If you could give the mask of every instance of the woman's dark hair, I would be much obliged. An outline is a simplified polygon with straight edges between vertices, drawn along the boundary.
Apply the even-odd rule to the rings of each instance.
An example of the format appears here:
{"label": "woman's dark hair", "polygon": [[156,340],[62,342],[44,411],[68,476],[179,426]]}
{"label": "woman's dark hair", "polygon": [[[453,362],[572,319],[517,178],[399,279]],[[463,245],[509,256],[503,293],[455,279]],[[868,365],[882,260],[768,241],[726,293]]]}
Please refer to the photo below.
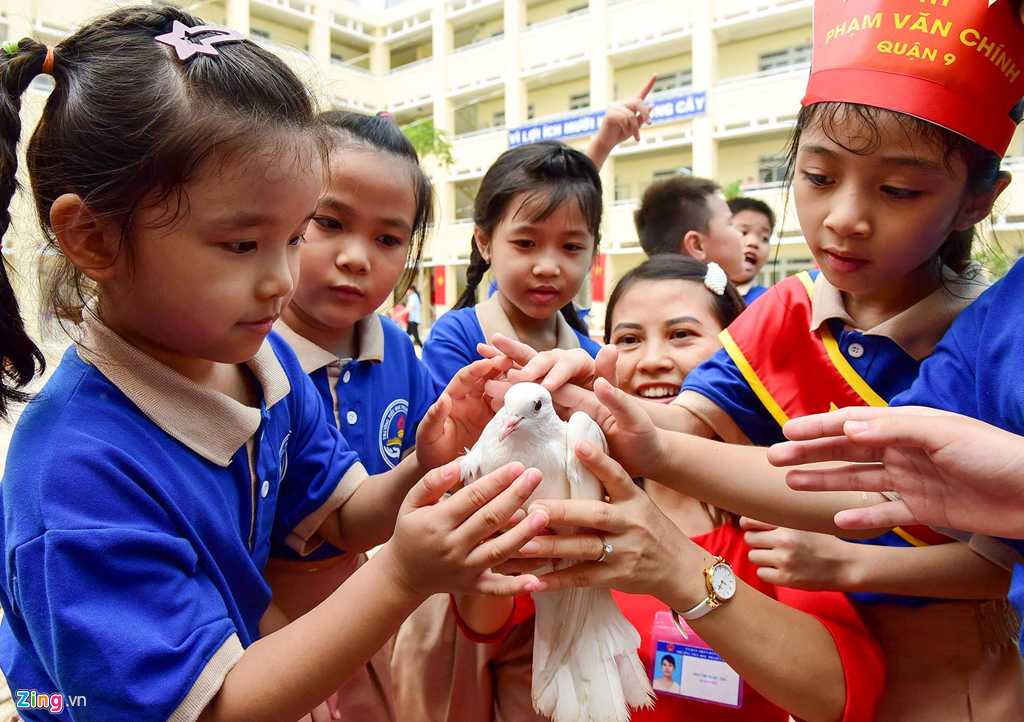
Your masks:
{"label": "woman's dark hair", "polygon": [[412,285],[419,271],[425,239],[434,221],[434,188],[429,178],[420,165],[419,158],[414,146],[405,135],[390,114],[380,112],[375,116],[343,111],[328,111],[320,115],[320,119],[328,127],[335,139],[343,144],[350,143],[406,161],[410,171],[416,205],[406,271],[395,291],[395,296],[401,298]]}
{"label": "woman's dark hair", "polygon": [[[920,136],[925,142],[944,148],[945,162],[949,168],[953,158],[961,158],[967,166],[967,192],[974,196],[990,190],[998,182],[1001,159],[999,155],[956,133],[924,120],[906,114],[870,106],[848,103],[828,102],[804,106],[799,112],[787,153],[787,183],[791,186],[794,177],[801,136],[805,130],[813,127],[820,128],[827,138],[847,151],[859,155],[869,155],[879,148],[883,139],[883,119],[894,118],[903,134]],[[957,272],[962,272],[970,260],[975,232],[973,228],[952,231],[937,253],[939,260]],[[1023,100],[1009,114],[1016,123],[1021,123],[1024,106]],[[852,132],[849,128],[851,118],[860,121]]]}
{"label": "woman's dark hair", "polygon": [[[508,212],[513,199],[523,194],[528,194],[513,214],[518,214],[530,200],[541,197],[546,201],[530,220],[540,222],[547,218],[565,203],[574,200],[578,205],[589,231],[595,240],[595,254],[599,243],[602,208],[602,187],[598,170],[585,154],[558,141],[542,141],[509,149],[498,158],[484,176],[475,199],[473,220],[476,228],[489,239]],[[467,276],[467,287],[453,308],[473,307],[476,302],[476,290],[491,264],[482,257],[474,239]],[[560,310],[572,329],[586,335],[588,331],[571,301]]]}
{"label": "woman's dark hair", "polygon": [[672,666],[674,668],[676,667],[676,663],[674,659],[671,655],[666,654],[662,657],[661,662],[663,663],[667,660]]}
{"label": "woman's dark hair", "polygon": [[[682,254],[669,253],[652,256],[623,275],[616,284],[609,298],[606,309],[604,343],[609,344],[612,327],[612,320],[615,308],[624,293],[634,284],[641,281],[676,280],[689,281],[703,286],[708,268],[707,264]],[[747,307],[744,299],[732,282],[728,282],[725,293],[720,296],[708,290],[708,294],[716,319],[724,330]]]}
{"label": "woman's dark hair", "polygon": [[[216,57],[196,54],[181,62],[172,47],[155,41],[156,36],[171,32],[175,20],[189,27],[206,24],[199,18],[171,6],[147,5],[117,9],[90,22],[52,49],[54,86],[25,154],[38,217],[45,238],[48,266],[43,292],[45,303],[58,320],[80,321],[83,305],[95,291],[87,280],[62,254],[48,216],[55,200],[63,194],[77,194],[96,216],[113,221],[120,230],[120,252],[130,256],[134,217],[145,204],[169,202],[171,210],[165,223],[172,224],[188,207],[184,186],[213,164],[241,155],[292,153],[297,164],[313,154],[319,159],[326,148],[309,91],[279,58],[249,41],[216,44]],[[42,72],[48,47],[28,38],[18,41],[14,54],[0,54],[0,209],[0,230],[6,231],[10,221],[8,207],[16,188],[17,145],[21,131],[20,98],[36,75]]]}
{"label": "woman's dark hair", "polygon": [[[634,284],[641,281],[676,280],[693,282],[703,286],[708,267],[705,263],[681,254],[667,253],[651,257],[625,274],[616,284],[608,300],[605,321],[605,344],[610,343],[613,316],[616,305],[627,290]],[[744,299],[732,282],[728,282],[725,293],[720,296],[708,290],[716,319],[723,329],[732,323],[746,307]],[[703,510],[715,527],[738,523],[739,516],[701,501]],[[644,479],[639,479],[636,483],[644,489]]]}

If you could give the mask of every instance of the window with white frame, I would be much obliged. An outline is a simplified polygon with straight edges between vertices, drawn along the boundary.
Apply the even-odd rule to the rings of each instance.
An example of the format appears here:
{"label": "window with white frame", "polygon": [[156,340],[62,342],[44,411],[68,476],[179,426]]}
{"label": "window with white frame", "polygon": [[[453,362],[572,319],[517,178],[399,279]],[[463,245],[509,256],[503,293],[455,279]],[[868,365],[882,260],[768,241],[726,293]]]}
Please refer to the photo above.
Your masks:
{"label": "window with white frame", "polygon": [[661,93],[680,88],[688,87],[692,86],[692,69],[685,69],[661,75],[652,87],[651,92],[655,94]]}
{"label": "window with white frame", "polygon": [[799,45],[759,54],[759,71],[764,72],[789,67],[810,64],[812,56],[812,43],[807,43]]}
{"label": "window with white frame", "polygon": [[780,183],[785,181],[788,169],[786,154],[777,154],[770,156],[762,156],[758,162],[758,179],[761,184],[765,184]]}
{"label": "window with white frame", "polygon": [[570,96],[569,103],[569,110],[577,110],[589,108],[590,104],[590,94],[588,90],[587,92],[574,94]]}

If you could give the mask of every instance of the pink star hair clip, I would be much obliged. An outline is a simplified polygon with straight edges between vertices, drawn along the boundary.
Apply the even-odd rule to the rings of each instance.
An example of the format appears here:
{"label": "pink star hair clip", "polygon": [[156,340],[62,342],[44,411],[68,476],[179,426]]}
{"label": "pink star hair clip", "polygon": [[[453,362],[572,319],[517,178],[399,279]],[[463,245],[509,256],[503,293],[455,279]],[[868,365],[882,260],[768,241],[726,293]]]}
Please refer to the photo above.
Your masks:
{"label": "pink star hair clip", "polygon": [[[178,21],[174,20],[171,32],[155,37],[156,41],[174,48],[179,59],[184,61],[196,54],[211,56],[219,55],[214,45],[229,42],[241,42],[246,40],[245,36],[233,30],[224,27],[212,25],[205,25],[189,27]],[[215,33],[215,35],[196,41],[191,37],[204,33]]]}

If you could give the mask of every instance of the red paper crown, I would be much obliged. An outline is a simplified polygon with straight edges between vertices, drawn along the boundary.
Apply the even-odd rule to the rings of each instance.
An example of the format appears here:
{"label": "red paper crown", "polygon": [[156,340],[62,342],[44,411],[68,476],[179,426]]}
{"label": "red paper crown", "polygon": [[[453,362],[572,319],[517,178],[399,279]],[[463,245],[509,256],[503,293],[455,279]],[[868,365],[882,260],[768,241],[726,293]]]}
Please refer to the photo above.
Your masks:
{"label": "red paper crown", "polygon": [[884,108],[918,117],[953,131],[1003,156],[1017,127],[1008,114],[1024,95],[1024,23],[1012,10],[1009,0],[815,0],[813,66],[803,105],[825,102],[848,102]]}

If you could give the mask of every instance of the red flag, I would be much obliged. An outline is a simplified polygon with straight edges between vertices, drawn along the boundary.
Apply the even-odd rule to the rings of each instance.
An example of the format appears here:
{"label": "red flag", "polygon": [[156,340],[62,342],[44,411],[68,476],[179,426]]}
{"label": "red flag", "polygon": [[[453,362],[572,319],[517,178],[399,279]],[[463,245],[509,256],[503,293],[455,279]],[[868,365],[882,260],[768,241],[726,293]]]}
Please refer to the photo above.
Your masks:
{"label": "red flag", "polygon": [[433,296],[433,303],[436,305],[445,305],[446,301],[446,295],[445,276],[446,266],[435,266],[434,271]]}
{"label": "red flag", "polygon": [[606,254],[598,254],[592,272],[592,301],[599,302],[604,302],[606,299],[606,285],[605,281],[606,271]]}

